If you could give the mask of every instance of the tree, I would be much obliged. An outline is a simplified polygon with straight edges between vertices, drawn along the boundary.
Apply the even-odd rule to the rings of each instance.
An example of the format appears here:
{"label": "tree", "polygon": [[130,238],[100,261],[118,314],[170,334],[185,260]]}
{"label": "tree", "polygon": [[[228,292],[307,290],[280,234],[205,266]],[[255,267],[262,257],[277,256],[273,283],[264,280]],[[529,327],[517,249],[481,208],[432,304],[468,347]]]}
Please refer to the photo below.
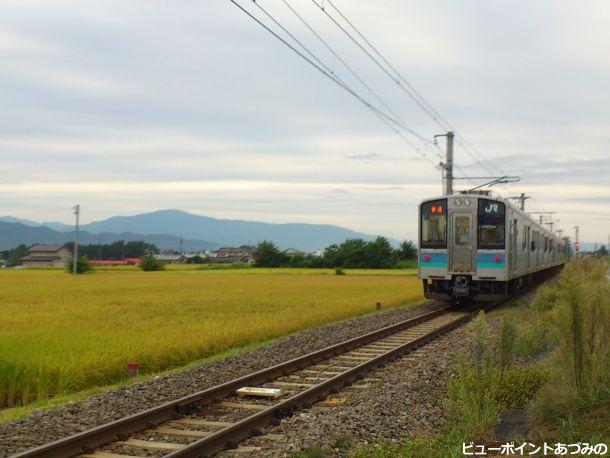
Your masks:
{"label": "tree", "polygon": [[597,250],[595,254],[599,257],[608,256],[608,250],[605,245],[601,245],[601,247]]}
{"label": "tree", "polygon": [[[120,240],[109,244],[97,244],[79,245],[79,253],[85,254],[91,259],[114,259],[139,258],[147,253],[158,253],[159,249],[153,244],[142,241],[131,241],[127,242]],[[72,244],[67,242],[66,246],[72,250]]]}
{"label": "tree", "polygon": [[[92,270],[93,268],[89,261],[88,257],[85,255],[81,255],[83,256],[79,256],[77,260],[76,271],[77,274],[83,274]],[[67,262],[66,266],[66,270],[69,274],[74,272],[74,259],[70,258]]]}
{"label": "tree", "polygon": [[144,271],[160,271],[165,269],[165,263],[159,260],[152,254],[148,253],[141,257],[139,267]]}
{"label": "tree", "polygon": [[202,257],[199,255],[194,255],[194,256],[187,258],[186,261],[187,264],[201,264],[206,263],[206,259]]}
{"label": "tree", "polygon": [[255,266],[262,267],[278,267],[288,263],[288,257],[285,253],[281,252],[275,244],[269,241],[261,241],[255,248],[253,252],[254,262]]}
{"label": "tree", "polygon": [[373,241],[368,242],[361,239],[349,239],[338,245],[331,245],[327,247],[324,253],[323,258],[325,266],[333,268],[337,267],[350,268],[390,268],[396,263],[397,255],[387,239],[383,237],[378,237]]}
{"label": "tree", "polygon": [[366,244],[365,253],[366,267],[371,268],[389,268],[393,267],[397,260],[395,251],[387,239],[383,237],[377,237],[373,242],[369,242]]}
{"label": "tree", "polygon": [[28,255],[28,249],[26,245],[22,244],[13,249],[6,251],[4,256],[7,261],[9,267],[13,267],[21,264],[21,259]]}
{"label": "tree", "polygon": [[413,241],[408,240],[404,240],[400,245],[398,250],[398,256],[399,260],[403,260],[405,261],[415,259],[417,258],[417,249]]}

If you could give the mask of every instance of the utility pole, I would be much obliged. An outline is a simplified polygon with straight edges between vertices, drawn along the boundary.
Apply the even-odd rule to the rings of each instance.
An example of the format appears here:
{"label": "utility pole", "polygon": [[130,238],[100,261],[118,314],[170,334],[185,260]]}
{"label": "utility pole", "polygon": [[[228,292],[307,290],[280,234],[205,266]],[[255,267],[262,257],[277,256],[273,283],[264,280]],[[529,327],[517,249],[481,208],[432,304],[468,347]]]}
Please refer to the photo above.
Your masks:
{"label": "utility pole", "polygon": [[446,158],[444,163],[440,163],[443,171],[443,195],[449,195],[453,194],[453,162],[454,140],[454,134],[451,130],[445,134],[434,135],[435,139],[438,137],[446,137]]}
{"label": "utility pole", "polygon": [[522,193],[518,196],[509,197],[509,199],[513,199],[518,201],[520,205],[520,209],[523,211],[525,211],[525,200],[529,199],[532,196],[526,196],[525,193]]}
{"label": "utility pole", "polygon": [[579,237],[579,226],[574,226],[575,234],[575,255],[578,259],[580,246]]}
{"label": "utility pole", "polygon": [[454,138],[454,133],[450,131],[447,134],[446,158],[445,171],[446,178],[445,185],[445,194],[449,195],[453,194],[453,160]]}
{"label": "utility pole", "polygon": [[180,239],[180,254],[183,254],[184,252],[184,248],[183,250],[184,244],[184,240],[182,236]]}
{"label": "utility pole", "polygon": [[74,276],[77,274],[78,254],[79,231],[79,222],[80,206],[78,203],[74,208],[74,213],[76,217],[75,233],[74,248],[73,271]]}

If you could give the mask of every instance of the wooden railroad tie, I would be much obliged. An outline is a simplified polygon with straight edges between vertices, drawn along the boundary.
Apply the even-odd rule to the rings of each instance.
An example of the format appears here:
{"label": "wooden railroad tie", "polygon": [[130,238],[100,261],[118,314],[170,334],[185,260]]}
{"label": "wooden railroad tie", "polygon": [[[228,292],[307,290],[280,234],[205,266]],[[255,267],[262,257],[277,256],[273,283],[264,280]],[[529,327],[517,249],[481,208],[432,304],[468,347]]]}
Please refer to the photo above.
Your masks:
{"label": "wooden railroad tie", "polygon": [[159,450],[171,451],[180,450],[186,447],[186,445],[182,444],[169,443],[165,442],[159,442],[143,440],[135,439],[127,439],[129,440],[121,441],[117,442],[117,444],[122,445]]}

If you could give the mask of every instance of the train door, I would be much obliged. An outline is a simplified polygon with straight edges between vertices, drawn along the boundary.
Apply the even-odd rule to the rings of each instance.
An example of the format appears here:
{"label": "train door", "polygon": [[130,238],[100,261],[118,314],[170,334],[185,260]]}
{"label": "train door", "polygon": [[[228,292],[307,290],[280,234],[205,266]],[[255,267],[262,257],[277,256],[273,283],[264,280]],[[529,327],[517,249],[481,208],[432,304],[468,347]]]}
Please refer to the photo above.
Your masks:
{"label": "train door", "polygon": [[511,273],[514,274],[517,272],[517,251],[518,229],[518,224],[517,219],[512,219],[510,226],[510,235],[509,268]]}
{"label": "train door", "polygon": [[473,272],[473,249],[474,245],[473,241],[472,218],[472,214],[467,214],[453,213],[452,217],[453,243],[450,244],[452,248],[451,257],[451,268],[452,272]]}
{"label": "train door", "polygon": [[527,225],[526,232],[526,244],[525,244],[527,263],[527,268],[529,274],[531,263],[530,257],[531,258],[530,244],[531,238],[531,227]]}

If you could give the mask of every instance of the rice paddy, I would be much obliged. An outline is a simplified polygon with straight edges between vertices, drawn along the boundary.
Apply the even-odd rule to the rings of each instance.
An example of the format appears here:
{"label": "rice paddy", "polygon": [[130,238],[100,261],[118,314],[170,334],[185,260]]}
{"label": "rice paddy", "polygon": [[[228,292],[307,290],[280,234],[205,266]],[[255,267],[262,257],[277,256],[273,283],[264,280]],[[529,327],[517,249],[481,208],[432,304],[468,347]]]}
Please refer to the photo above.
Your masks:
{"label": "rice paddy", "polygon": [[375,302],[381,302],[386,309],[416,302],[422,299],[421,286],[413,271],[346,271],[347,275],[335,275],[331,269],[267,269],[201,270],[170,266],[166,272],[143,272],[133,269],[107,269],[75,277],[60,270],[0,270],[0,407],[23,405],[33,401],[118,382],[125,378],[127,361],[137,361],[146,374],[175,367],[232,349],[275,338],[310,327],[375,311]]}

